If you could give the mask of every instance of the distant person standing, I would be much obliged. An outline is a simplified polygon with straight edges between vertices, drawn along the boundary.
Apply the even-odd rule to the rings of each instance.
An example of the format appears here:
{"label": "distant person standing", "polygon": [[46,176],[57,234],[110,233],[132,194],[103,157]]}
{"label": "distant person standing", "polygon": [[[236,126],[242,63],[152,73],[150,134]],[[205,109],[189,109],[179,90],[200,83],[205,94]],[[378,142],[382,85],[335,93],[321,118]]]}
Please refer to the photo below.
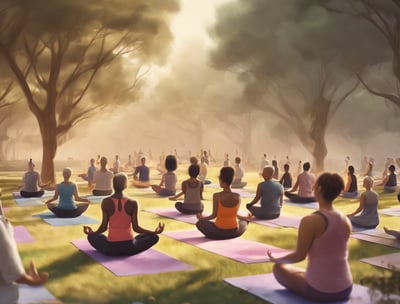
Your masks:
{"label": "distant person standing", "polygon": [[31,158],[28,163],[28,171],[26,172],[25,173],[23,177],[22,182],[20,193],[21,196],[26,198],[31,197],[39,197],[43,196],[44,192],[44,190],[42,189],[38,189],[41,188],[45,187],[49,184],[46,184],[42,183],[40,174],[36,171],[35,170],[35,166]]}

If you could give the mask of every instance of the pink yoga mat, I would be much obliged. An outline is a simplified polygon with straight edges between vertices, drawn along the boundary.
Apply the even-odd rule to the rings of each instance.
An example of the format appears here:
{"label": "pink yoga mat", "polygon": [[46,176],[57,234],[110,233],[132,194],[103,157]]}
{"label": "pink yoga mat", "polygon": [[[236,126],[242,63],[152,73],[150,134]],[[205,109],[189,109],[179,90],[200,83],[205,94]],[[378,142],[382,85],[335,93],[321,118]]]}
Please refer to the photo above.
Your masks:
{"label": "pink yoga mat", "polygon": [[34,242],[34,239],[24,226],[15,226],[13,227],[14,231],[14,236],[16,243],[25,243]]}
{"label": "pink yoga mat", "polygon": [[183,242],[196,246],[200,248],[226,257],[242,263],[256,263],[269,261],[269,257],[267,255],[267,251],[270,250],[278,257],[290,252],[288,250],[265,244],[254,241],[247,240],[240,237],[226,240],[214,240],[206,238],[199,230],[186,230],[184,231],[177,231],[165,232],[164,235]]}
{"label": "pink yoga mat", "polygon": [[149,274],[187,270],[193,267],[153,249],[149,249],[136,255],[127,257],[109,257],[100,253],[93,248],[85,238],[81,240],[71,241],[76,247],[89,256],[97,261],[110,271],[119,276],[124,276],[145,274]]}
{"label": "pink yoga mat", "polygon": [[300,217],[291,216],[283,215],[281,214],[279,218],[269,220],[265,220],[254,218],[253,217],[252,222],[262,225],[272,227],[288,227],[299,228],[300,222],[302,218]]}
{"label": "pink yoga mat", "polygon": [[[250,293],[264,300],[274,304],[290,303],[303,304],[312,304],[317,303],[306,300],[283,287],[276,281],[272,273],[267,274],[263,274],[248,276],[229,278],[224,279],[225,282]],[[335,302],[328,302],[332,304],[347,303],[355,304],[376,303],[376,297],[380,295],[376,293],[371,300],[370,289],[361,285],[355,284],[349,301]],[[400,296],[392,295],[390,299],[400,299]]]}
{"label": "pink yoga mat", "polygon": [[360,261],[376,266],[384,268],[393,270],[394,268],[400,270],[400,251],[395,253],[367,258],[361,259]]}
{"label": "pink yoga mat", "polygon": [[187,223],[191,224],[195,224],[198,220],[195,215],[189,215],[183,214],[176,210],[177,209],[167,208],[158,208],[156,209],[152,209],[144,210],[148,212],[149,212],[166,217],[178,220]]}

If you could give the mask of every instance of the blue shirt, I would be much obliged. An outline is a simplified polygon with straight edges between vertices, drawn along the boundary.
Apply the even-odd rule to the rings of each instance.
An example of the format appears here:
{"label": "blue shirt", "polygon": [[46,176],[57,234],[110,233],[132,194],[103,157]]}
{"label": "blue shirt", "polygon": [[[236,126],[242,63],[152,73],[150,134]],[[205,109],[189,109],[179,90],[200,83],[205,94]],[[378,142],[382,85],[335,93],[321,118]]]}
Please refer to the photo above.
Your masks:
{"label": "blue shirt", "polygon": [[68,184],[61,183],[57,185],[57,186],[59,194],[59,199],[58,208],[61,209],[68,210],[72,210],[76,208],[73,198],[74,193],[76,186],[74,183]]}
{"label": "blue shirt", "polygon": [[267,180],[261,183],[261,199],[260,203],[262,208],[265,209],[268,214],[280,214],[281,206],[280,207],[280,202],[281,196],[283,192],[283,186],[277,182],[271,180]]}
{"label": "blue shirt", "polygon": [[135,177],[138,173],[139,175],[139,181],[148,182],[150,180],[149,177],[149,167],[148,167],[144,165],[140,165],[142,166],[137,166],[135,170],[134,175]]}

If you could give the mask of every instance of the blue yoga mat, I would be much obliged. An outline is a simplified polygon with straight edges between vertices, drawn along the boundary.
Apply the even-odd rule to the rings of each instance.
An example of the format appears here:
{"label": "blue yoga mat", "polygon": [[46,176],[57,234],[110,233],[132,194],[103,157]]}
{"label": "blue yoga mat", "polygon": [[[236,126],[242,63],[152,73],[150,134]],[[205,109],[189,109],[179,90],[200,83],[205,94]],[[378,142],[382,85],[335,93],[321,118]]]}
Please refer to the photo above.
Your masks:
{"label": "blue yoga mat", "polygon": [[78,216],[80,217],[70,218],[60,218],[56,217],[53,213],[49,212],[44,213],[32,215],[35,217],[39,217],[41,218],[49,224],[53,226],[67,226],[76,225],[89,224],[93,224],[100,223],[95,219],[91,218],[84,215]]}

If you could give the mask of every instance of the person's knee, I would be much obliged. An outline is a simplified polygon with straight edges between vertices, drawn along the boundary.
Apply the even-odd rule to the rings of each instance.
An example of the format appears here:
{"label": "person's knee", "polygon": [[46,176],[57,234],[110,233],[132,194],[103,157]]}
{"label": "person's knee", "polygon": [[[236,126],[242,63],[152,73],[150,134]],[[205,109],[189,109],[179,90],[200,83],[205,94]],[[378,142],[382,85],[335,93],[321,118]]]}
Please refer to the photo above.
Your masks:
{"label": "person's knee", "polygon": [[272,271],[275,278],[281,285],[284,285],[284,279],[283,281],[284,273],[284,268],[283,264],[275,263],[273,266]]}

